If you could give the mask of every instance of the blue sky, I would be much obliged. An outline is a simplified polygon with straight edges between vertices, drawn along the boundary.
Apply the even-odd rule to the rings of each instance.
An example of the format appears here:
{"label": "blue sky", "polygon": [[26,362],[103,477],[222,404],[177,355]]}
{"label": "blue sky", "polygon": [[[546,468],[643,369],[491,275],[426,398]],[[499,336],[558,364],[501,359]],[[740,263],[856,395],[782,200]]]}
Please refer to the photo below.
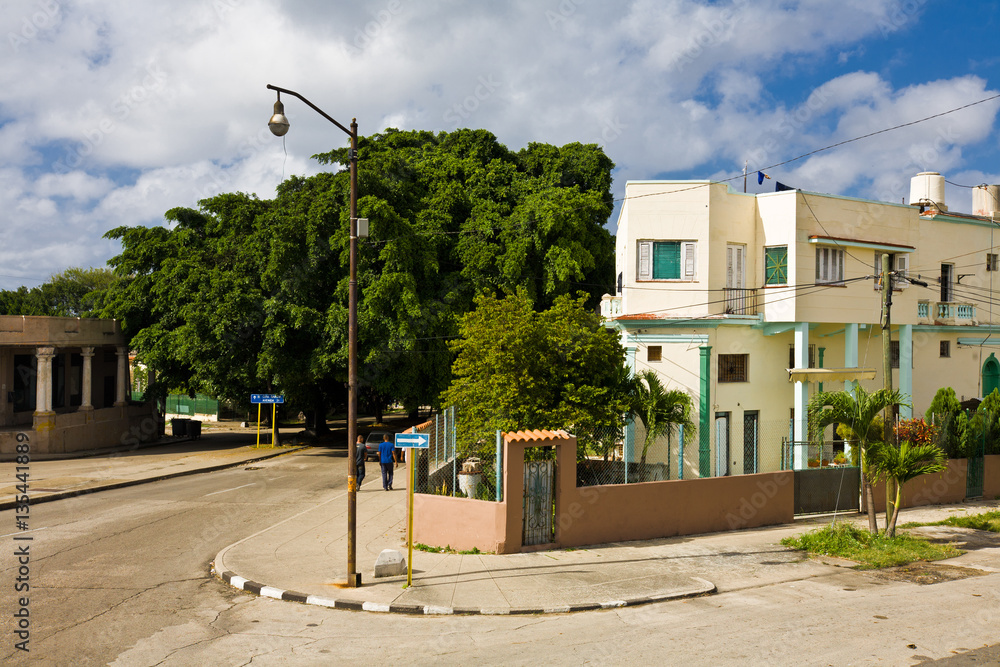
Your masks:
{"label": "blue sky", "polygon": [[[102,266],[119,248],[101,236],[118,225],[160,225],[165,211],[221,192],[244,191],[269,199],[281,178],[320,170],[308,156],[344,144],[345,136],[295,99],[285,100],[293,128],[282,143],[265,129],[274,99],[266,83],[297,90],[344,124],[357,117],[362,135],[393,127],[438,130],[472,127],[488,128],[513,150],[533,141],[600,143],[617,165],[613,194],[621,198],[626,180],[732,178],[749,162],[751,172],[857,136],[1000,95],[997,2],[931,0],[658,0],[533,0],[481,3],[451,1],[173,0],[169,3],[66,0],[0,0],[0,289],[34,286],[69,266]],[[1000,182],[996,100],[767,170],[773,179],[809,190],[891,201],[907,198],[910,177],[920,170],[941,171],[950,182],[946,198],[952,210],[971,211],[971,193],[963,185]],[[750,190],[773,189],[773,180],[759,187],[751,176]]]}

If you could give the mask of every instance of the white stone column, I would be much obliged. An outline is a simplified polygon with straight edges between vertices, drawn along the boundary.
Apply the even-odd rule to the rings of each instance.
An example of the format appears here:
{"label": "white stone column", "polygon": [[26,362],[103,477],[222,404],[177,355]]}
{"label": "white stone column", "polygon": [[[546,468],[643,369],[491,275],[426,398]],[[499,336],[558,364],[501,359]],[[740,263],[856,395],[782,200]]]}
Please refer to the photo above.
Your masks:
{"label": "white stone column", "polygon": [[[847,323],[845,326],[845,339],[844,343],[845,355],[845,359],[844,364],[845,368],[857,368],[859,363],[858,342],[859,324],[855,323]],[[845,380],[844,385],[844,390],[849,393],[854,395],[857,384],[855,380]],[[845,455],[850,462],[851,459],[851,443],[845,440],[844,447],[844,451]]]}
{"label": "white stone column", "polygon": [[[797,381],[794,385],[794,412],[793,435],[795,442],[793,468],[799,470],[808,468],[808,424],[807,409],[809,397],[808,383]],[[795,368],[809,368],[809,322],[800,322],[795,324],[794,339],[794,354]]]}
{"label": "white stone column", "polygon": [[910,405],[899,405],[899,418],[906,419],[912,418],[913,410],[912,406],[913,396],[913,370],[912,325],[906,324],[899,327],[899,390]]}
{"label": "white stone column", "polygon": [[48,414],[53,412],[52,407],[52,361],[55,355],[55,347],[38,347],[36,351],[37,365],[36,388],[36,403],[35,414]]}
{"label": "white stone column", "polygon": [[95,352],[95,347],[83,347],[81,353],[83,366],[82,367],[82,386],[81,388],[82,398],[80,410],[93,410],[92,397],[93,371],[93,359]]}
{"label": "white stone column", "polygon": [[128,383],[128,349],[122,345],[117,348],[116,398],[114,407],[122,407],[127,405],[126,396],[126,390]]}

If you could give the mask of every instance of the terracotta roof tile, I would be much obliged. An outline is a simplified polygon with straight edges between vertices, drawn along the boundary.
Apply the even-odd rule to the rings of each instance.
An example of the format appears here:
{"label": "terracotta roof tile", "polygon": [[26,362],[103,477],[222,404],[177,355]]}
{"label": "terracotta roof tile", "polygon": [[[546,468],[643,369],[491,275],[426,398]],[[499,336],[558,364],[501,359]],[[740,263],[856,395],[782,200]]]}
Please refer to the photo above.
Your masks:
{"label": "terracotta roof tile", "polygon": [[504,442],[525,441],[535,441],[565,439],[569,439],[571,436],[563,430],[552,431],[550,430],[533,430],[529,431],[523,431],[509,432],[504,434]]}

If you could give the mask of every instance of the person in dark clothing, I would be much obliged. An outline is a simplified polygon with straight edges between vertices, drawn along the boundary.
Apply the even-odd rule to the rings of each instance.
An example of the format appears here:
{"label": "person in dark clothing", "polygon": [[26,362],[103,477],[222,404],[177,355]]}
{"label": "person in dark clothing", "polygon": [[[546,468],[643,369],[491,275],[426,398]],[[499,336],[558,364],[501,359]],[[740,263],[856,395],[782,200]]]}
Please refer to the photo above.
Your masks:
{"label": "person in dark clothing", "polygon": [[392,485],[394,469],[398,459],[396,450],[394,444],[390,440],[389,434],[383,434],[383,440],[379,446],[379,452],[383,486],[384,490],[392,490]]}
{"label": "person in dark clothing", "polygon": [[356,447],[356,481],[357,487],[359,490],[366,474],[365,462],[367,458],[363,436],[358,436]]}

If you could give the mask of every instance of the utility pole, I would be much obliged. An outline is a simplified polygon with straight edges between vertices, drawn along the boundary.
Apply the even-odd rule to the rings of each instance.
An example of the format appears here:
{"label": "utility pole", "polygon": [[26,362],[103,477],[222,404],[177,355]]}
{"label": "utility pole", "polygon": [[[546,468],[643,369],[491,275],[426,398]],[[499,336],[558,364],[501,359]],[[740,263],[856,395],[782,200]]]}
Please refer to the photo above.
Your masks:
{"label": "utility pole", "polygon": [[[886,254],[881,254],[881,274],[880,281],[882,293],[882,335],[883,369],[883,388],[890,393],[892,389],[891,336],[892,274],[889,266],[890,256]],[[884,416],[884,437],[886,443],[890,442],[893,420],[893,406],[886,406]]]}

